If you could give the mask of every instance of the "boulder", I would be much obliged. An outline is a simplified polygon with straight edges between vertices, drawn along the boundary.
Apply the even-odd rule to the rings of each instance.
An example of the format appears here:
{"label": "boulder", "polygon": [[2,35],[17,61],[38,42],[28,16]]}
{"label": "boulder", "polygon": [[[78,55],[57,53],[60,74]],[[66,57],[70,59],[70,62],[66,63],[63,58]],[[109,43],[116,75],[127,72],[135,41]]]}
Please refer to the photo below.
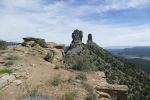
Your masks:
{"label": "boulder", "polygon": [[21,80],[15,80],[13,83],[17,84],[15,85],[17,86],[23,83],[22,82]]}
{"label": "boulder", "polygon": [[16,76],[7,74],[5,75],[4,76],[0,78],[0,89],[5,86],[14,81],[15,79],[15,77]]}
{"label": "boulder", "polygon": [[22,44],[23,46],[32,47],[38,45],[45,48],[47,47],[47,45],[44,39],[38,38],[28,37],[23,38],[24,42]]}
{"label": "boulder", "polygon": [[[128,92],[128,87],[125,85],[118,85],[104,84],[99,84],[101,85],[97,85],[95,88],[98,93],[103,92],[110,94],[111,98],[110,99],[114,98],[112,99],[114,100],[127,100]],[[105,96],[106,98],[106,95]],[[115,98],[117,99],[114,99]]]}
{"label": "boulder", "polygon": [[[105,93],[105,92],[100,92],[100,91],[97,91],[98,97],[101,98],[101,99],[104,100],[105,97],[106,100],[110,100],[111,99],[111,96],[108,93]],[[103,98],[103,99],[102,99]]]}

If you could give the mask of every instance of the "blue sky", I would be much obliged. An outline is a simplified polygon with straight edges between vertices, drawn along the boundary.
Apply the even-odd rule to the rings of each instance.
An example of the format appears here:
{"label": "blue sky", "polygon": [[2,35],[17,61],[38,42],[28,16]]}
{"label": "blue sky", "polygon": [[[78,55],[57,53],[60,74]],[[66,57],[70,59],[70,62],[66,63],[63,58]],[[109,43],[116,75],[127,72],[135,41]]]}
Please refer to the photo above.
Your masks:
{"label": "blue sky", "polygon": [[86,42],[88,33],[92,33],[94,41],[101,46],[133,46],[150,45],[150,0],[1,0],[0,3],[0,39],[11,41],[22,41],[22,37],[30,36],[43,38],[50,42],[55,42],[69,44],[71,41],[71,34],[74,29],[79,29],[83,31],[84,35],[84,42]]}

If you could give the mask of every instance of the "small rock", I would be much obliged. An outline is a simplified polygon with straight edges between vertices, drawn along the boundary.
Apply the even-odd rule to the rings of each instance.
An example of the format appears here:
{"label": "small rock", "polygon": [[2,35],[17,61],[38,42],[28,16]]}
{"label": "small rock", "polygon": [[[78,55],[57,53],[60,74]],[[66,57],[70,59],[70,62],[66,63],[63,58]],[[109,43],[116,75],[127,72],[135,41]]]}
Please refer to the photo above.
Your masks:
{"label": "small rock", "polygon": [[17,79],[21,77],[24,77],[24,74],[22,73],[13,73],[13,74],[15,77]]}
{"label": "small rock", "polygon": [[100,71],[99,71],[95,73],[97,74],[97,75],[102,78],[106,78],[105,73]]}
{"label": "small rock", "polygon": [[20,80],[15,80],[14,82],[17,86],[23,83],[22,82],[21,80]]}

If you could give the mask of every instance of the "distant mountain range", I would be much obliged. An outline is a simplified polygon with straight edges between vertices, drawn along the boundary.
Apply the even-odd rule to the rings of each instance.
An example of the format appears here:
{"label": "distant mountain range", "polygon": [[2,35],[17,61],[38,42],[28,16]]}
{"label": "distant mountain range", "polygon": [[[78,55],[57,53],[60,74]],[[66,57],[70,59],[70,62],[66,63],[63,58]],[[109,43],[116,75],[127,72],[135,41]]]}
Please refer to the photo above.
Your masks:
{"label": "distant mountain range", "polygon": [[127,61],[137,66],[139,67],[137,68],[139,68],[150,74],[150,46],[139,46],[130,48],[118,49],[106,49],[113,54],[113,55],[121,57],[125,57]]}
{"label": "distant mountain range", "polygon": [[120,49],[131,48],[135,46],[105,46],[107,47],[103,47],[103,48],[108,50],[111,49]]}
{"label": "distant mountain range", "polygon": [[16,45],[20,43],[14,42],[6,42],[7,46]]}
{"label": "distant mountain range", "polygon": [[142,57],[150,57],[150,46],[139,46],[135,47],[122,49],[107,49],[108,51],[116,55],[125,56],[125,57],[128,56]]}

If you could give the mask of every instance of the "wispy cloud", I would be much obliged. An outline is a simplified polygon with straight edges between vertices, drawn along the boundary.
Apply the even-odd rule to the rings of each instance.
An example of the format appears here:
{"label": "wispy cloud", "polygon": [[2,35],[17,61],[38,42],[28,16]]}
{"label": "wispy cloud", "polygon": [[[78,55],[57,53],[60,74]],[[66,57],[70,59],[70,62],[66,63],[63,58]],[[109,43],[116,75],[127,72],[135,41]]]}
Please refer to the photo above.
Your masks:
{"label": "wispy cloud", "polygon": [[[90,32],[92,32],[94,36],[96,42],[103,46],[114,45],[128,45],[131,43],[130,45],[148,45],[148,42],[143,40],[150,40],[149,36],[150,32],[149,28],[150,24],[149,22],[139,25],[131,26],[129,21],[129,25],[124,25],[124,23],[118,23],[110,22],[109,24],[107,18],[101,18],[105,13],[111,13],[111,11],[117,11],[129,9],[146,9],[150,4],[150,0],[102,0],[100,3],[100,0],[84,0],[87,2],[80,2],[83,0],[27,0],[1,0],[0,5],[0,23],[1,21],[0,28],[0,38],[9,41],[21,41],[21,38],[27,36],[33,36],[45,38],[48,41],[52,41],[61,42],[69,44],[71,40],[71,34],[73,30],[77,28],[83,30],[85,36]],[[86,20],[89,16],[91,16],[91,19]],[[95,18],[95,16],[99,16],[100,18]],[[115,19],[112,16],[111,20]],[[83,40],[86,41],[86,38]],[[68,39],[65,38],[68,37]]]}

